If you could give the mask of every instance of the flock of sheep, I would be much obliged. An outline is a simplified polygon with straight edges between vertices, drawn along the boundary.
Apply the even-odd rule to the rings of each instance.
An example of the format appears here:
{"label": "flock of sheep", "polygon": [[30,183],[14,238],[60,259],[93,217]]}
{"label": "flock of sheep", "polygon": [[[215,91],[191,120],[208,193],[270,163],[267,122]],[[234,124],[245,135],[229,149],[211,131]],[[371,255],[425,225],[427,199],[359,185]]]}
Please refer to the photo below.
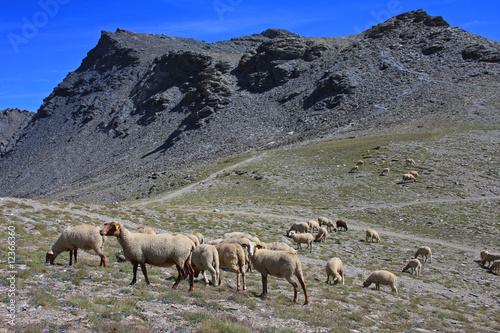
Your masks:
{"label": "flock of sheep", "polygon": [[[419,175],[418,171],[413,170],[409,172],[402,175],[402,181],[405,182],[410,181],[415,183],[416,179]],[[363,167],[364,163],[365,162],[361,160],[356,163],[356,165],[349,170],[349,173],[354,173],[359,171],[362,165]],[[416,165],[416,163],[414,159],[408,158],[404,161],[405,166],[411,166]],[[380,175],[382,176],[386,176],[390,174],[390,169],[388,168],[383,168],[381,171]]]}

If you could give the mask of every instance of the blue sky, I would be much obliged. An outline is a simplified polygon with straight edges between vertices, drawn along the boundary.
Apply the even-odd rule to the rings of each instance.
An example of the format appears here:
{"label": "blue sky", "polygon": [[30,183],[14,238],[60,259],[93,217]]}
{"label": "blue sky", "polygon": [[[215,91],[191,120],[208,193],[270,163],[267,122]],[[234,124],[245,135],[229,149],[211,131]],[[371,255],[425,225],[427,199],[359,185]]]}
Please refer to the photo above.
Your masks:
{"label": "blue sky", "polygon": [[421,8],[433,16],[442,16],[449,24],[490,39],[500,41],[500,0],[445,0],[423,1],[411,0],[311,1],[213,0],[147,0],[135,1],[113,0],[106,1],[88,0],[27,0],[21,1],[4,1],[0,14],[0,111],[11,106],[36,112],[42,102],[65,77],[68,73],[77,69],[89,50],[96,46],[102,30],[114,32],[118,28],[143,33],[151,33],[192,38],[209,42],[214,42],[261,32],[269,28],[282,28],[306,37],[341,37],[361,32],[400,13]]}

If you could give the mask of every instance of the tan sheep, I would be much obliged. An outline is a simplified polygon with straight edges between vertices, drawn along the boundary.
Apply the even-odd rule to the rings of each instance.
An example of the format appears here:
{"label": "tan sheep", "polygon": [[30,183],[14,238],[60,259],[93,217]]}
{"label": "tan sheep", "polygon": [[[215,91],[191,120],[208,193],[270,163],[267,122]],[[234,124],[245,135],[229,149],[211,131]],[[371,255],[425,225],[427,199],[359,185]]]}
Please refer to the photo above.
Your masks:
{"label": "tan sheep", "polygon": [[190,231],[185,234],[190,234],[194,235],[198,238],[199,242],[199,244],[204,244],[204,237],[200,232],[194,231]]}
{"label": "tan sheep", "polygon": [[375,285],[377,290],[381,289],[380,288],[380,284],[390,286],[392,289],[392,291],[398,293],[397,286],[397,276],[390,272],[389,271],[379,270],[380,271],[375,271],[371,273],[369,277],[363,282],[363,287],[369,287],[373,282]]}
{"label": "tan sheep", "polygon": [[366,235],[365,239],[367,243],[369,241],[373,243],[375,239],[378,242],[382,241],[381,240],[379,235],[378,232],[373,229],[369,228],[371,229],[366,230]]}
{"label": "tan sheep", "polygon": [[298,294],[298,283],[294,280],[292,276],[295,276],[298,280],[301,286],[305,296],[304,306],[308,304],[309,300],[303,274],[300,260],[297,255],[284,251],[273,251],[264,249],[260,249],[258,245],[253,242],[250,242],[247,249],[251,260],[255,269],[261,273],[263,289],[261,295],[258,297],[266,298],[268,294],[268,275],[284,278],[292,285],[294,292],[293,302],[297,304]]}
{"label": "tan sheep", "polygon": [[414,159],[408,158],[405,161],[405,165],[407,166],[412,165],[416,165],[416,163]]}
{"label": "tan sheep", "polygon": [[410,270],[412,274],[415,274],[415,276],[420,276],[421,274],[422,265],[419,259],[411,259],[406,265],[403,269],[402,272],[404,272],[408,270]]}
{"label": "tan sheep", "polygon": [[312,251],[312,244],[315,238],[312,234],[308,233],[303,233],[305,234],[294,234],[292,237],[293,241],[297,243],[298,246],[297,249],[302,249],[301,244],[307,244],[306,250],[308,247],[310,250],[310,254]]}
{"label": "tan sheep", "polygon": [[419,247],[416,252],[414,257],[415,259],[420,255],[424,258],[424,262],[427,262],[428,259],[430,264],[432,260],[432,252],[430,248],[431,247],[425,246],[421,246],[423,247]]}
{"label": "tan sheep", "polygon": [[[252,240],[244,236],[235,236],[232,238],[225,238],[221,241],[227,243],[236,243],[240,245],[247,244]],[[250,260],[246,251],[244,251],[245,256],[245,260],[247,269],[249,272],[253,272],[253,269]],[[259,242],[255,242],[260,245],[260,240]],[[253,237],[251,238],[255,238],[257,237]]]}
{"label": "tan sheep", "polygon": [[322,216],[318,217],[319,226],[326,226],[328,231],[332,231],[337,232],[337,228],[334,225],[332,220],[328,218]]}
{"label": "tan sheep", "polygon": [[46,262],[53,265],[56,258],[61,252],[69,251],[70,261],[69,259],[69,264],[71,267],[73,256],[74,256],[75,265],[77,262],[77,250],[82,249],[87,251],[92,249],[101,257],[100,266],[106,267],[106,257],[103,251],[103,245],[106,239],[106,237],[101,236],[99,227],[88,225],[81,225],[77,226],[69,227],[63,231],[50,250],[46,254]]}
{"label": "tan sheep", "polygon": [[320,227],[319,222],[318,222],[314,220],[310,220],[307,222],[311,231],[318,230],[319,230]]}
{"label": "tan sheep", "polygon": [[249,239],[251,241],[253,241],[258,244],[261,244],[261,242],[259,238],[255,236],[253,236],[247,233],[239,232],[229,232],[231,233],[226,233],[223,235],[223,239],[227,239],[231,238],[242,237]]}
{"label": "tan sheep", "polygon": [[133,265],[133,277],[131,285],[135,284],[137,280],[137,269],[140,264],[146,283],[150,284],[147,273],[146,263],[156,266],[163,267],[169,267],[175,264],[178,271],[178,276],[172,288],[176,289],[181,281],[188,275],[190,279],[190,291],[194,290],[194,271],[191,264],[191,255],[195,247],[194,243],[188,238],[182,235],[170,234],[152,234],[132,233],[126,228],[119,223],[113,222],[104,224],[104,226],[99,233],[104,236],[115,236],[122,247],[125,256]]}
{"label": "tan sheep", "polygon": [[355,164],[360,167],[363,165],[364,165],[364,161],[360,160]]}
{"label": "tan sheep", "polygon": [[482,261],[481,264],[484,266],[489,267],[490,264],[489,263],[494,261],[496,260],[500,260],[500,253],[488,253]]}
{"label": "tan sheep", "polygon": [[480,261],[483,261],[485,257],[486,257],[489,252],[485,250],[482,250],[480,253]]}
{"label": "tan sheep", "polygon": [[386,168],[382,169],[382,170],[380,175],[382,176],[386,176],[390,174],[390,170],[389,168]]}
{"label": "tan sheep", "polygon": [[286,236],[289,237],[290,237],[290,232],[293,231],[300,233],[307,233],[309,229],[309,227],[308,223],[304,222],[294,222],[291,226],[287,231]]}
{"label": "tan sheep", "polygon": [[418,171],[413,170],[408,173],[412,175],[416,178],[420,176],[419,175]]}
{"label": "tan sheep", "polygon": [[182,235],[188,238],[194,243],[196,247],[200,245],[200,243],[199,239],[196,235],[189,233],[188,234],[184,234]]}
{"label": "tan sheep", "polygon": [[498,274],[500,270],[500,260],[497,260],[493,261],[493,262],[490,267],[489,272],[493,273],[497,273]]}
{"label": "tan sheep", "polygon": [[343,286],[345,284],[344,273],[343,264],[341,259],[337,257],[334,257],[329,260],[326,265],[326,270],[327,278],[326,282],[328,285],[329,281],[331,275],[334,283],[332,284],[336,284],[342,282]]}
{"label": "tan sheep", "polygon": [[212,285],[217,286],[220,280],[219,275],[220,274],[219,267],[219,257],[217,249],[214,245],[205,244],[201,244],[192,252],[192,264],[194,271],[194,276],[197,277],[201,271],[206,285],[210,284],[206,275],[206,270],[210,271],[212,278]]}
{"label": "tan sheep", "polygon": [[356,165],[350,169],[349,173],[355,173],[359,171],[359,167],[360,166]]}
{"label": "tan sheep", "polygon": [[272,243],[268,243],[266,247],[266,249],[274,251],[286,251],[295,254],[298,252],[292,247],[286,243],[282,242],[274,242]]}
{"label": "tan sheep", "polygon": [[[245,264],[246,261],[245,252],[242,247],[242,246],[236,243],[230,243],[225,242],[215,245],[219,255],[219,264],[221,268],[225,268],[230,270],[236,274],[236,283],[238,292],[240,289],[246,290],[246,286],[245,273],[246,269]],[[242,279],[243,289],[240,283],[240,274]]]}
{"label": "tan sheep", "polygon": [[152,229],[148,227],[142,227],[137,230],[139,233],[150,234],[156,234],[156,232]]}
{"label": "tan sheep", "polygon": [[328,232],[327,228],[323,227],[320,227],[317,234],[316,235],[314,241],[317,242],[321,242],[326,243],[326,238],[328,234]]}
{"label": "tan sheep", "polygon": [[409,174],[403,174],[402,179],[403,183],[404,182],[408,181],[415,182],[416,180],[415,176],[412,176],[414,175],[407,173]]}

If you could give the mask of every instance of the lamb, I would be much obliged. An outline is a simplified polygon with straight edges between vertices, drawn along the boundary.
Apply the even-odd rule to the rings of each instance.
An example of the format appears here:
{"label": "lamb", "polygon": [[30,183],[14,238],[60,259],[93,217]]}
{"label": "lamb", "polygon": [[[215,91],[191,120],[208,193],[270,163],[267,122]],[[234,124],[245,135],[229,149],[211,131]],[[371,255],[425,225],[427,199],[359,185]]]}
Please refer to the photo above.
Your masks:
{"label": "lamb", "polygon": [[[240,244],[232,243],[223,242],[215,246],[219,255],[219,264],[221,268],[226,268],[237,274],[236,275],[237,292],[241,290],[241,289],[246,290],[246,286],[245,273],[246,270],[245,265],[245,252]],[[243,288],[241,288],[240,281],[240,274],[242,280]]]}
{"label": "lamb", "polygon": [[385,285],[389,285],[392,289],[393,292],[398,293],[397,286],[397,276],[392,273],[388,271],[380,270],[371,273],[369,277],[363,282],[363,287],[369,287],[373,282],[376,286],[376,289],[379,290],[380,288],[380,284]]}
{"label": "lamb", "polygon": [[390,174],[390,170],[389,168],[385,168],[383,169],[382,170],[380,175],[382,176],[385,176]]}
{"label": "lamb", "polygon": [[323,227],[320,227],[318,232],[316,236],[315,237],[314,241],[317,242],[321,242],[326,243],[326,237],[328,234],[327,228]]}
{"label": "lamb", "polygon": [[305,234],[294,234],[292,237],[293,241],[295,241],[298,245],[297,249],[302,249],[301,244],[303,243],[307,244],[306,250],[308,247],[310,250],[310,254],[312,251],[312,244],[315,238],[312,234],[308,233],[303,233]]}
{"label": "lamb", "polygon": [[156,232],[152,229],[148,227],[142,227],[138,229],[139,234],[140,233],[149,234],[156,234]]}
{"label": "lamb", "polygon": [[205,244],[201,244],[193,251],[191,260],[194,271],[194,276],[197,277],[201,271],[206,285],[210,284],[206,275],[206,270],[210,271],[212,278],[212,285],[217,286],[220,279],[219,262],[219,255],[217,250],[214,245]]}
{"label": "lamb", "polygon": [[184,236],[175,234],[149,234],[133,233],[119,223],[114,222],[104,224],[104,226],[99,233],[104,236],[116,236],[123,250],[125,256],[133,265],[133,278],[130,284],[132,285],[136,283],[137,273],[137,269],[140,264],[146,283],[150,284],[147,274],[146,262],[155,266],[164,267],[169,267],[175,264],[179,274],[172,288],[176,290],[180,282],[184,277],[189,276],[189,291],[194,290],[194,271],[191,264],[191,257],[195,247],[194,243],[188,238]]}
{"label": "lamb", "polygon": [[295,249],[286,243],[282,242],[274,242],[272,243],[268,243],[267,245],[267,249],[274,251],[286,251],[295,254],[297,253]]}
{"label": "lamb", "polygon": [[344,277],[344,273],[343,264],[340,258],[336,257],[334,257],[327,262],[326,266],[326,270],[327,278],[326,283],[329,284],[329,280],[331,275],[333,279],[333,284],[336,284],[342,282],[343,286],[345,284]]}
{"label": "lamb", "polygon": [[500,270],[500,260],[497,260],[493,261],[493,262],[490,267],[489,272],[493,273],[496,272],[498,274]]}
{"label": "lamb", "polygon": [[72,266],[72,259],[74,255],[75,265],[77,262],[77,251],[79,248],[85,250],[93,250],[101,257],[100,266],[106,267],[106,257],[103,251],[103,245],[106,239],[106,237],[101,236],[99,227],[88,225],[80,225],[78,226],[69,227],[63,231],[52,247],[46,254],[46,262],[54,266],[54,261],[59,254],[66,251],[69,251],[70,258],[69,265]]}
{"label": "lamb", "polygon": [[415,259],[420,255],[424,258],[424,262],[427,262],[428,258],[430,264],[432,260],[432,252],[430,248],[431,247],[425,246],[421,246],[423,247],[419,247],[416,252],[414,257]]}
{"label": "lamb", "polygon": [[308,223],[304,222],[296,222],[291,225],[291,226],[287,231],[286,236],[289,237],[291,231],[295,231],[301,233],[307,233],[309,229],[309,227]]}
{"label": "lamb", "polygon": [[404,272],[410,269],[412,274],[415,274],[415,276],[420,276],[421,274],[422,265],[419,259],[411,259],[406,265],[403,269],[402,272]]}
{"label": "lamb", "polygon": [[306,287],[304,280],[301,263],[299,258],[297,255],[284,251],[274,251],[258,248],[261,247],[253,242],[250,242],[247,248],[249,255],[255,269],[261,273],[263,289],[261,295],[258,296],[265,299],[268,294],[268,275],[285,278],[290,283],[294,289],[294,295],[293,302],[297,304],[298,294],[298,284],[292,277],[294,274],[301,286],[305,296],[304,306],[308,304],[309,300]]}
{"label": "lamb", "polygon": [[[488,268],[490,264],[489,263],[494,261],[496,260],[500,260],[500,253],[487,253],[485,257],[482,261],[482,265],[487,267]],[[488,263],[488,265],[485,264]]]}
{"label": "lamb", "polygon": [[381,240],[379,236],[378,232],[373,229],[369,228],[371,229],[366,230],[366,238],[365,238],[368,243],[369,240],[373,243],[375,239],[378,242],[382,241]]}
{"label": "lamb", "polygon": [[307,222],[311,231],[315,231],[313,230],[315,229],[319,230],[320,227],[319,222],[318,222],[314,220],[310,220]]}
{"label": "lamb", "polygon": [[408,158],[405,161],[405,165],[409,166],[410,165],[416,165],[416,163],[414,159]]}
{"label": "lamb", "polygon": [[416,180],[415,176],[409,173],[407,174],[403,174],[402,179],[403,182],[410,181],[415,182]]}
{"label": "lamb", "polygon": [[354,173],[359,171],[359,167],[360,166],[356,165],[350,169],[349,173]]}
{"label": "lamb", "polygon": [[347,231],[348,229],[347,224],[346,222],[341,220],[337,220],[336,223],[337,230],[345,229],[343,230]]}

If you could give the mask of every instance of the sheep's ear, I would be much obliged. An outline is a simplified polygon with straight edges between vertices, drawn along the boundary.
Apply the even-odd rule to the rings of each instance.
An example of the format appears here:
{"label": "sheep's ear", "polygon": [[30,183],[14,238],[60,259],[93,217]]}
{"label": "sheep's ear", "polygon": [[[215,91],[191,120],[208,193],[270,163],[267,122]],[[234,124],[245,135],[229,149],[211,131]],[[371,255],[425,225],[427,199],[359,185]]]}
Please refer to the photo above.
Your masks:
{"label": "sheep's ear", "polygon": [[261,244],[257,244],[256,247],[257,248],[261,249],[263,246]]}
{"label": "sheep's ear", "polygon": [[244,243],[240,245],[244,248],[250,247],[249,246],[249,244],[248,243]]}
{"label": "sheep's ear", "polygon": [[53,251],[51,250],[50,249],[47,253],[47,254],[52,255],[53,255]]}
{"label": "sheep's ear", "polygon": [[116,230],[119,230],[121,226],[121,225],[117,223],[115,226]]}

